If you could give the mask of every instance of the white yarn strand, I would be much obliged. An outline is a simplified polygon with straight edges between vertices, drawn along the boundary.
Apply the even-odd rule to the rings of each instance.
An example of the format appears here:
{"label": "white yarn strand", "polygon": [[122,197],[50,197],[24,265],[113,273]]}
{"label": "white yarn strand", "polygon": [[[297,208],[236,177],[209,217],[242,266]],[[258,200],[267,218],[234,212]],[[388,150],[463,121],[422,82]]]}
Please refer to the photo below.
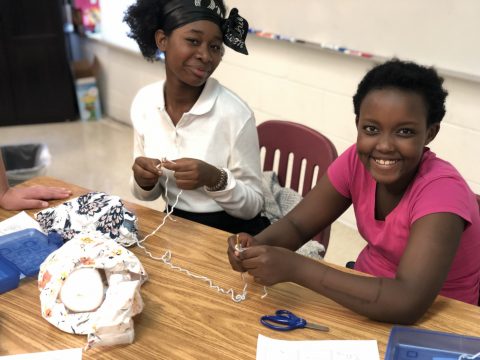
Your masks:
{"label": "white yarn strand", "polygon": [[168,210],[168,196],[167,192],[168,180],[168,176],[165,185],[165,192],[166,204],[167,212],[161,224],[151,233],[146,236],[141,240],[137,241],[137,245],[145,249],[143,246],[140,246],[140,243],[143,243],[148,237],[152,236],[162,227],[163,227],[169,217],[172,221],[175,221],[171,216],[176,205],[177,205],[179,198],[183,191],[184,190],[180,190],[173,205],[172,204],[171,210]]}
{"label": "white yarn strand", "polygon": [[[247,289],[248,285],[244,277],[244,273],[241,274],[242,278],[245,283],[241,294],[235,294],[233,288],[226,290],[215,284],[212,280],[205,276],[197,274],[173,264],[171,260],[172,255],[170,250],[167,250],[161,257],[155,256],[142,244],[148,238],[152,236],[162,228],[169,217],[172,220],[171,216],[182,192],[182,190],[179,192],[174,203],[169,210],[168,207],[168,176],[165,183],[165,190],[166,206],[167,212],[162,222],[156,229],[141,240],[136,241],[137,246],[143,249],[146,254],[153,260],[161,261],[172,269],[183,273],[191,277],[208,283],[209,287],[216,290],[218,292],[226,295],[230,295],[232,301],[238,303],[245,300],[247,295]],[[266,287],[264,285],[264,293],[261,298],[263,298],[268,295]]]}
{"label": "white yarn strand", "polygon": [[462,354],[458,357],[458,360],[469,360],[480,359],[480,352],[478,352],[478,353],[474,355]]}

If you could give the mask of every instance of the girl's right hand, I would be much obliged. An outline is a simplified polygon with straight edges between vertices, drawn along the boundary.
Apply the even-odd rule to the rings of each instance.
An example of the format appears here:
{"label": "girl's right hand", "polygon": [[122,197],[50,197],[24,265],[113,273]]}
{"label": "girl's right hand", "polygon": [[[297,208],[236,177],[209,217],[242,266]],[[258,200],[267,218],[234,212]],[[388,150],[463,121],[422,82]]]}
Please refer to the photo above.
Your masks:
{"label": "girl's right hand", "polygon": [[262,245],[248,248],[239,255],[239,259],[242,267],[248,274],[252,276],[256,282],[262,285],[269,286],[282,282],[293,281],[295,270],[302,268],[302,262],[305,257],[285,248],[266,245]]}
{"label": "girl's right hand", "polygon": [[231,235],[227,240],[228,244],[227,254],[228,254],[229,261],[231,265],[233,270],[241,272],[245,272],[246,271],[241,264],[241,260],[239,257],[239,253],[237,249],[236,251],[237,240],[243,249],[253,246],[260,245],[260,242],[250,235],[246,233],[240,233],[235,235]]}
{"label": "girl's right hand", "polygon": [[157,183],[159,178],[162,174],[162,170],[156,167],[162,162],[158,159],[143,157],[137,157],[134,162],[132,166],[135,181],[141,188],[148,191],[152,189]]}

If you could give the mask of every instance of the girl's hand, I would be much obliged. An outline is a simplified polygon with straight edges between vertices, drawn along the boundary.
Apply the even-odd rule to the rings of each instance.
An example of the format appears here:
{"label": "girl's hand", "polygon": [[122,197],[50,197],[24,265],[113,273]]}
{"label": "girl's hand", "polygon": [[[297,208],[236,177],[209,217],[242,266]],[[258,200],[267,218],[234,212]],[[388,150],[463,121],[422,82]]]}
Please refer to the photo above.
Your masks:
{"label": "girl's hand", "polygon": [[221,174],[220,170],[214,166],[207,163],[201,160],[189,158],[178,159],[164,162],[162,167],[174,171],[174,176],[176,180],[176,184],[179,189],[188,190],[196,189],[203,186],[212,187],[219,181]]}
{"label": "girl's hand", "polygon": [[236,248],[237,243],[244,249],[248,247],[259,245],[259,241],[250,235],[246,233],[240,233],[235,235],[231,235],[227,240],[228,244],[227,254],[231,265],[233,270],[241,272],[245,272],[246,270],[242,265],[241,259],[239,258],[240,252]]}
{"label": "girl's hand", "polygon": [[49,204],[46,200],[66,199],[71,196],[72,192],[69,190],[64,188],[41,186],[29,186],[31,187],[19,188],[9,188],[4,194],[0,195],[0,207],[1,207],[7,210],[21,210],[41,208],[45,208],[49,206]]}
{"label": "girl's hand", "polygon": [[284,248],[265,245],[261,245],[248,248],[242,252],[238,256],[241,261],[241,265],[252,277],[253,275],[255,281],[266,286],[270,286],[277,283],[291,281],[293,275],[298,265],[296,260],[299,260],[303,257],[289,250]]}
{"label": "girl's hand", "polygon": [[160,160],[151,158],[143,157],[137,157],[134,162],[132,168],[135,180],[140,187],[145,190],[151,190],[157,183],[159,178],[162,174],[162,172],[157,166],[161,163]]}

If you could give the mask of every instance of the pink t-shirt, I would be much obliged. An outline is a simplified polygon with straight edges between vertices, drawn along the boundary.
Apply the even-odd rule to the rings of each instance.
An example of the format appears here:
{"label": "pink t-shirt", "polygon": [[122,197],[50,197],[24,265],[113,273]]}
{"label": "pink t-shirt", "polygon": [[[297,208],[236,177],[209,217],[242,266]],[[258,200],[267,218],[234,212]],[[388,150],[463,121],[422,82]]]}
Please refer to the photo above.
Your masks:
{"label": "pink t-shirt", "polygon": [[434,153],[426,148],[417,174],[414,180],[409,186],[399,203],[383,221],[376,220],[374,215],[376,182],[358,158],[355,144],[349,148],[332,163],[328,170],[328,176],[332,184],[340,194],[352,200],[359,232],[368,244],[361,252],[355,264],[355,269],[375,276],[395,278],[396,270],[407,244],[411,225],[418,219],[428,214],[440,212],[451,212],[461,217],[468,222],[447,278],[440,293],[445,296],[473,304],[478,304],[480,277],[480,214],[475,196],[456,169],[449,163],[436,157]]}

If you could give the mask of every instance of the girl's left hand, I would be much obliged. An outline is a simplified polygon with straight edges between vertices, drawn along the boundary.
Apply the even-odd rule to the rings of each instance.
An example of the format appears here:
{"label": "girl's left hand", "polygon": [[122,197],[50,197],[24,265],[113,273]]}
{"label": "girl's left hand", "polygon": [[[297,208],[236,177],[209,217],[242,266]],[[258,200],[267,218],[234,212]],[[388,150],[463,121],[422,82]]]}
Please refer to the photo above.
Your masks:
{"label": "girl's left hand", "polygon": [[165,162],[161,165],[167,169],[173,171],[177,187],[184,190],[192,190],[203,186],[212,187],[219,181],[221,173],[219,169],[201,160],[189,158],[183,158]]}
{"label": "girl's left hand", "polygon": [[298,266],[302,265],[297,261],[301,256],[287,249],[279,247],[264,245],[249,247],[242,252],[238,256],[241,260],[242,267],[252,276],[253,276],[255,281],[263,285],[270,286],[277,283],[291,281],[294,273]]}

